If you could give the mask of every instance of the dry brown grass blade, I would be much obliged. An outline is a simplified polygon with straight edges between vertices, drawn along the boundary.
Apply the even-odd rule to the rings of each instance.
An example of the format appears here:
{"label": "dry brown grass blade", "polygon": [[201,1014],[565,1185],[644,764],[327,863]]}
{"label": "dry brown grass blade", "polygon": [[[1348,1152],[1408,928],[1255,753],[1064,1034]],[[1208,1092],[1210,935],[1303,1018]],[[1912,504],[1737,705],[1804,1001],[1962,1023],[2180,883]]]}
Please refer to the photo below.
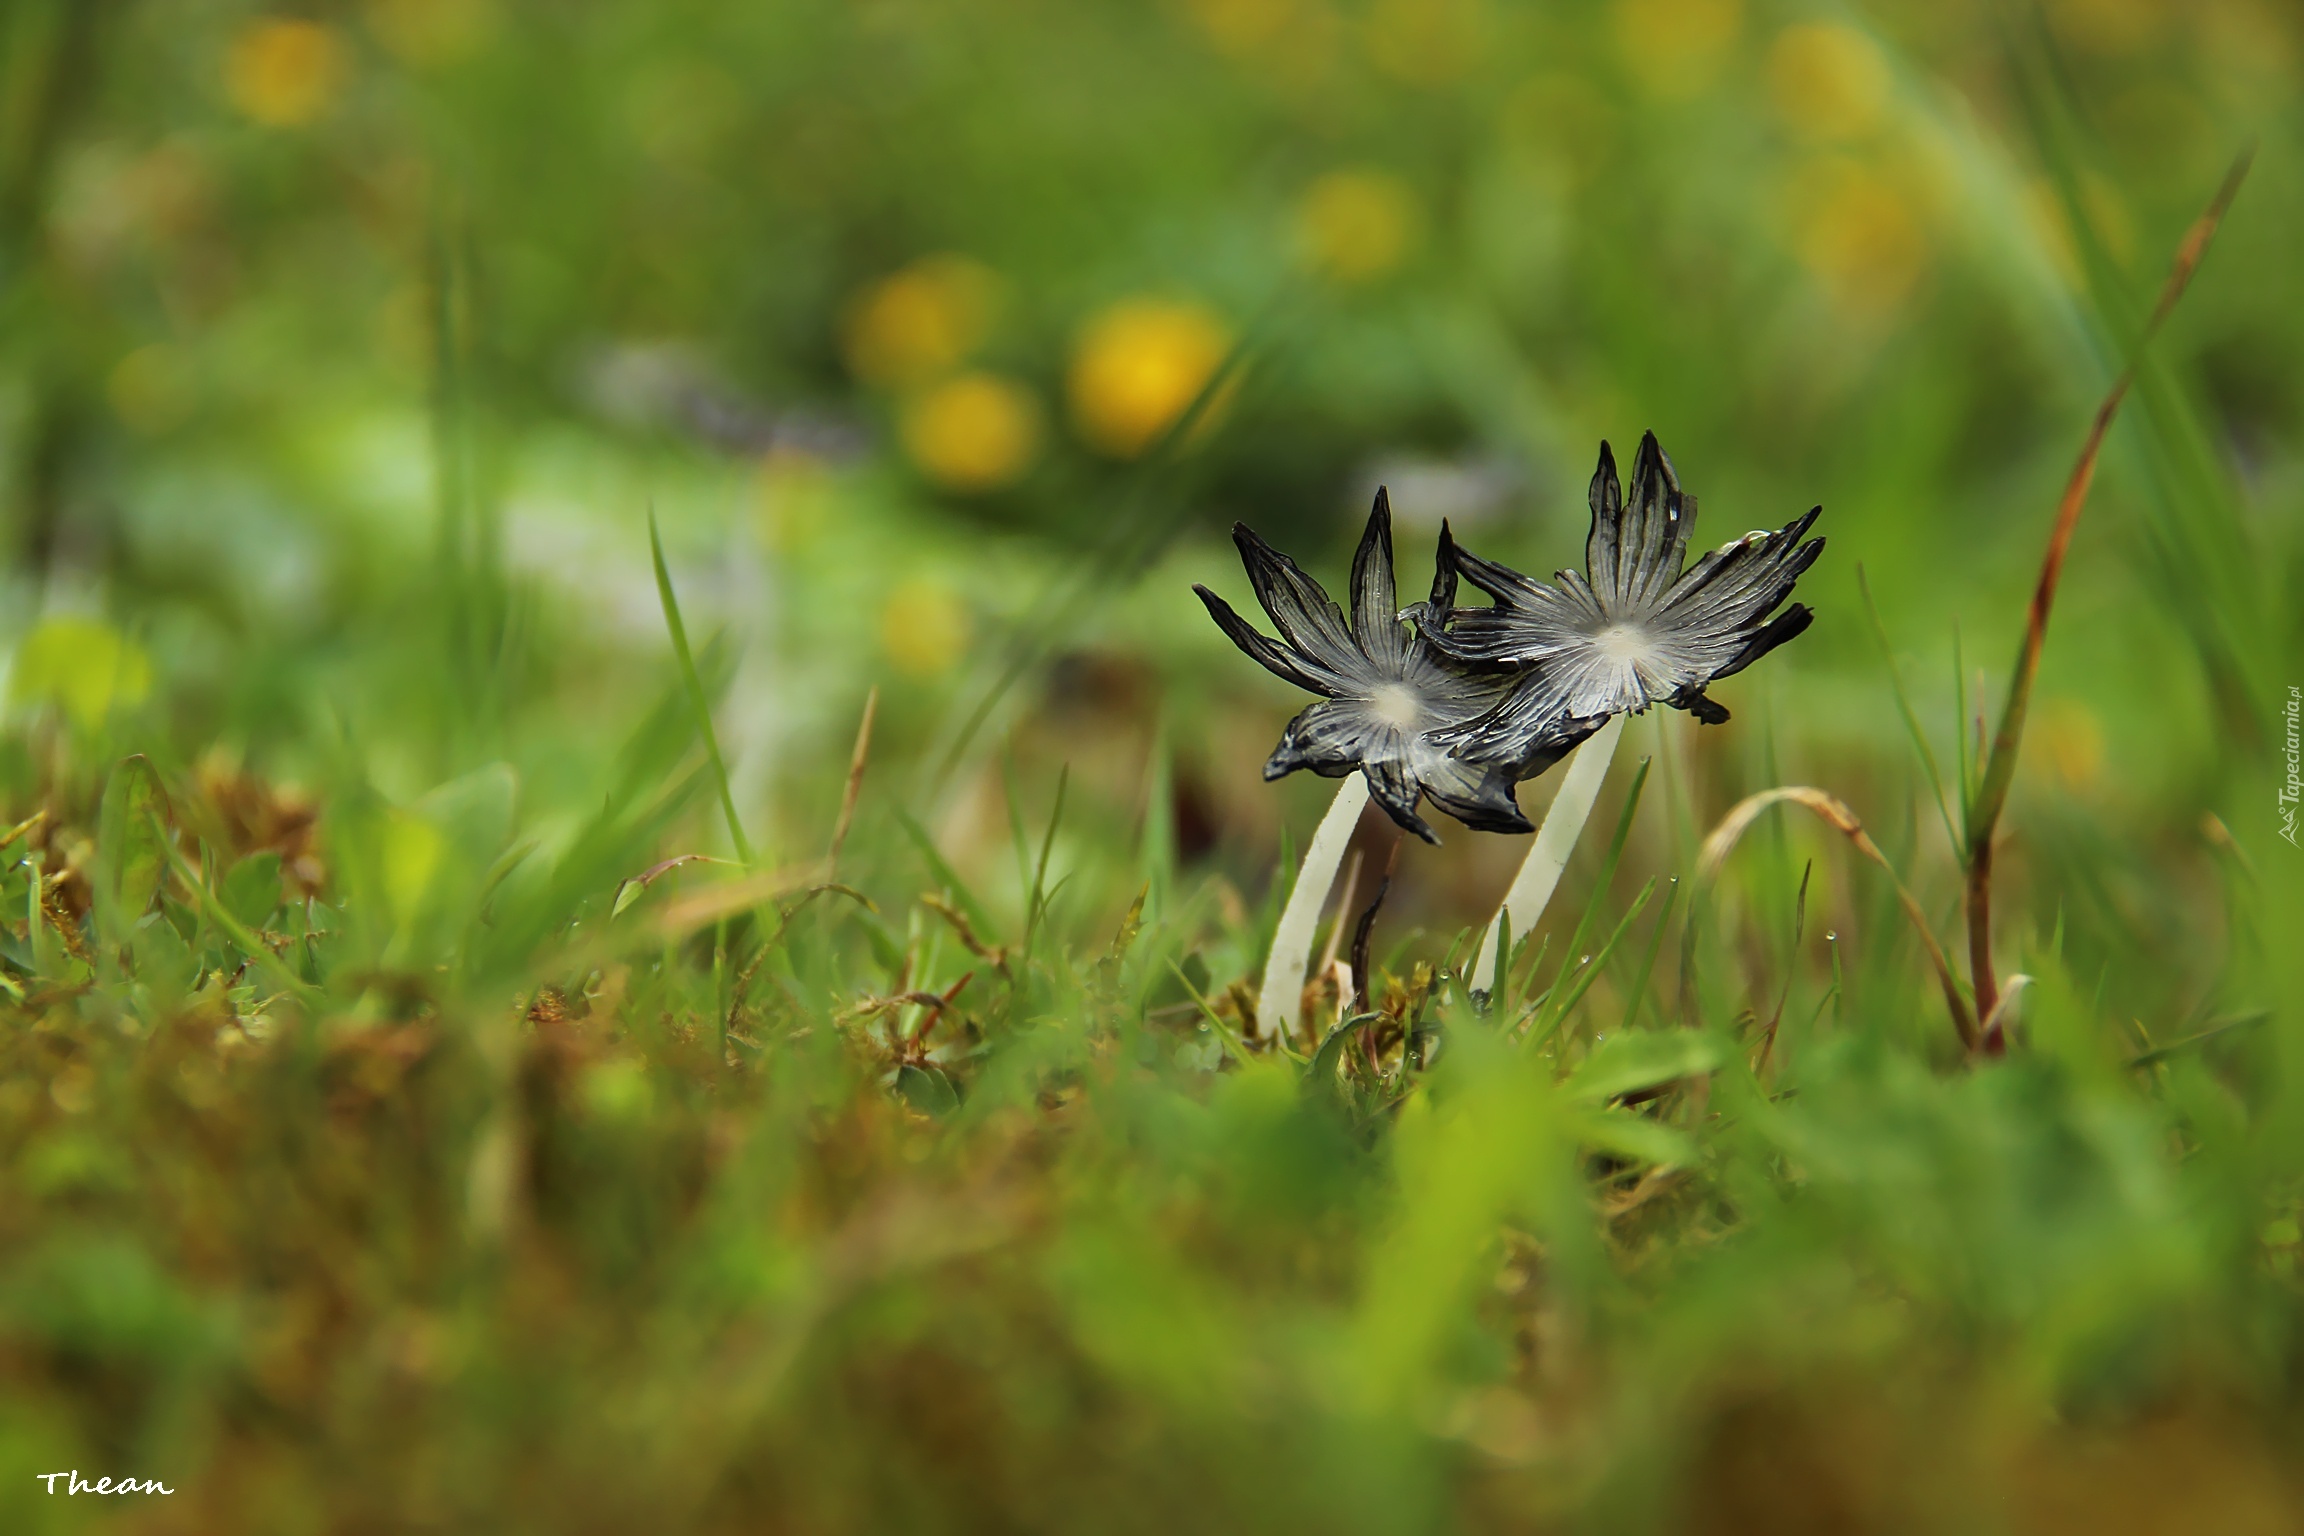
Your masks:
{"label": "dry brown grass blade", "polygon": [[[701,928],[740,915],[786,895],[821,887],[812,868],[789,868],[712,885],[682,897],[666,905],[653,924],[662,942],[676,943]],[[846,891],[845,887],[833,885],[820,888]]]}
{"label": "dry brown grass blade", "polygon": [[850,830],[868,760],[876,714],[878,691],[876,685],[868,692],[854,745],[840,809],[825,861],[824,879],[831,880],[836,876],[840,854]]}
{"label": "dry brown grass blade", "polygon": [[0,835],[0,849],[5,849],[43,824],[47,819],[48,812],[44,809],[35,811],[32,815]]}
{"label": "dry brown grass blade", "polygon": [[1946,955],[1915,898],[1866,831],[1858,817],[1844,802],[1824,791],[1809,786],[1782,786],[1753,794],[1733,807],[1707,838],[1698,856],[1697,879],[1708,886],[1738,841],[1762,812],[1781,802],[1801,805],[1848,838],[1858,852],[1885,871],[1937,974],[1952,1021],[1964,1047],[1974,1050],[1980,1042],[1976,1021]]}
{"label": "dry brown grass blade", "polygon": [[[1978,1010],[1989,1017],[1999,995],[1991,958],[1990,897],[1993,837],[2011,785],[2032,689],[2061,572],[2110,425],[2134,380],[2133,360],[2117,376],[2099,406],[2062,495],[2028,613],[2026,631],[2002,716],[1967,821],[1966,905],[1971,975]],[[2251,146],[2238,156],[2212,200],[2181,241],[2153,311],[2135,346],[2140,354],[2183,294],[2247,174],[2254,153]],[[2003,1036],[1994,1031],[1983,1042],[1994,1053],[2003,1048]]]}

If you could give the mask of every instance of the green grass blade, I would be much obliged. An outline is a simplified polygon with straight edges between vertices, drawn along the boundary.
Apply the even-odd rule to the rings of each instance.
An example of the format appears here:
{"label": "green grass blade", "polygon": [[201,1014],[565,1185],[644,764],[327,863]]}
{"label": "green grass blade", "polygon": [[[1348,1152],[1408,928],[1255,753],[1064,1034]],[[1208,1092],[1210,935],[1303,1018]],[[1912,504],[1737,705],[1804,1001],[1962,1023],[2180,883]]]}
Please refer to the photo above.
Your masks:
{"label": "green grass blade", "polygon": [[899,824],[920,853],[934,880],[944,889],[981,935],[989,936],[997,931],[989,913],[977,896],[940,852],[928,830],[906,810],[895,806],[894,813]]}
{"label": "green grass blade", "polygon": [[652,508],[649,515],[649,532],[654,572],[662,609],[694,715],[717,785],[733,845],[739,860],[749,868],[755,861],[735,804],[731,783],[716,737],[708,698],[696,667],[663,550],[657,520]]}
{"label": "green grass blade", "polygon": [[1629,990],[1622,1018],[1622,1028],[1632,1028],[1637,1026],[1656,962],[1681,888],[1678,878],[1674,877],[1667,891],[1666,900],[1660,912],[1633,984]]}
{"label": "green grass blade", "polygon": [[1959,778],[1961,822],[1964,848],[1967,828],[1971,823],[1975,789],[1973,776],[1975,767],[1969,749],[1967,695],[1963,653],[1959,624],[1955,622],[1952,629],[1955,717],[1956,766]]}
{"label": "green grass blade", "polygon": [[1581,968],[1568,985],[1566,992],[1546,1010],[1547,1017],[1529,1032],[1528,1044],[1533,1045],[1557,1032],[1606,966],[1613,953],[1653,896],[1657,879],[1650,877],[1593,957],[1591,963]]}
{"label": "green grass blade", "polygon": [[[1623,853],[1653,760],[1644,756],[1637,765],[1607,851],[1598,872],[1592,892],[1564,951],[1562,965],[1550,988],[1555,1003],[1565,995],[1562,984],[1568,981],[1570,968],[1576,966],[1586,939],[1594,928]],[[1530,1035],[1546,1033],[1560,1021],[1556,1005],[1549,1005]],[[1587,970],[1595,970],[1601,961],[1597,955]]]}
{"label": "green grass blade", "polygon": [[1864,567],[1860,562],[1856,568],[1857,582],[1874,637],[1880,648],[1895,699],[1909,736],[1926,772],[1933,799],[1956,857],[1965,846],[1965,837],[1954,825],[1947,801],[1938,761],[1929,745],[1907,690],[1883,621],[1871,591]]}

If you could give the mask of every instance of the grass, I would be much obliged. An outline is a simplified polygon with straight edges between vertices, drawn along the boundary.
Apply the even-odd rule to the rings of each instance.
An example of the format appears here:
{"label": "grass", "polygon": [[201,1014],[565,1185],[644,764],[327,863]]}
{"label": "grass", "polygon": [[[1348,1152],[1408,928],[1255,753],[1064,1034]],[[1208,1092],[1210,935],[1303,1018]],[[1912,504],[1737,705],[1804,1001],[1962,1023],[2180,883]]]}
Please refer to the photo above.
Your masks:
{"label": "grass", "polygon": [[[1734,922],[1686,922],[1677,1018],[1636,1025],[1671,903],[1636,942],[1658,871],[1620,908],[1608,896],[1638,801],[1636,783],[1553,978],[1496,1015],[1427,951],[1330,1008],[1311,1057],[1242,1049],[1254,1008],[1222,961],[1258,948],[1206,892],[1112,916],[1135,860],[1061,870],[1062,791],[1015,798],[1021,903],[970,889],[912,813],[867,791],[865,731],[836,802],[848,886],[654,857],[668,829],[725,801],[688,709],[705,672],[681,657],[660,704],[552,837],[485,770],[399,808],[353,782],[327,786],[312,816],[249,776],[102,755],[103,735],[51,714],[25,745],[51,767],[5,877],[5,1055],[0,1061],[9,1526],[77,1529],[96,1517],[33,1479],[65,1467],[163,1478],[173,1501],[111,1518],[150,1529],[1370,1529],[2073,1529],[2167,1497],[2218,1529],[2287,1529],[2304,1472],[2291,1453],[2303,1346],[2295,1140],[2278,1132],[2286,1014],[2225,1019],[2139,1052],[2047,949],[2006,1059],[1969,1067],[1867,1025],[1785,1027],[1796,970],[1740,999]],[[1701,851],[1704,885],[1767,799],[1800,799],[1882,861],[1846,806],[1794,789],[1739,805]]]}

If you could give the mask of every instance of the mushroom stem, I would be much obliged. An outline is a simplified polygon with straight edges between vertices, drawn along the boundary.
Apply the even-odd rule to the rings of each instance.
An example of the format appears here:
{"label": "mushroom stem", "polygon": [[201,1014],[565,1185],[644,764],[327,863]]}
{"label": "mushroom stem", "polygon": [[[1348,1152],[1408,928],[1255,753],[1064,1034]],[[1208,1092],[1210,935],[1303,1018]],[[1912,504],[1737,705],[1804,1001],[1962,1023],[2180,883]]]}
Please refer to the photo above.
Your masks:
{"label": "mushroom stem", "polygon": [[1370,796],[1364,773],[1354,772],[1342,780],[1331,806],[1313,836],[1277,925],[1260,986],[1255,1035],[1260,1039],[1285,1043],[1291,1022],[1301,1009],[1301,997],[1314,931],[1347,846]]}
{"label": "mushroom stem", "polygon": [[1528,853],[1487,932],[1471,975],[1474,995],[1484,995],[1494,976],[1499,938],[1508,912],[1512,928],[1510,939],[1515,944],[1533,928],[1541,916],[1588,819],[1623,731],[1625,716],[1617,715],[1574,751],[1554,800],[1534,837]]}

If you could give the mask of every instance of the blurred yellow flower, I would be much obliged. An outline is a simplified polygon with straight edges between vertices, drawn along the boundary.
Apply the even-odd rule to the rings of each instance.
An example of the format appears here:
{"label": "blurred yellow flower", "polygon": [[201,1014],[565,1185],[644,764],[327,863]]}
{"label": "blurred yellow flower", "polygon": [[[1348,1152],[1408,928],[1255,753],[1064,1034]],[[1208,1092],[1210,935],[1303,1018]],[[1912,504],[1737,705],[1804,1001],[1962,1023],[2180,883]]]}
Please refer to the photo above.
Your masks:
{"label": "blurred yellow flower", "polygon": [[996,490],[1012,484],[1031,466],[1041,442],[1042,418],[1038,403],[1027,389],[1012,380],[984,372],[970,372],[942,383],[909,401],[902,414],[901,437],[908,456],[932,480],[951,491],[972,492]]}
{"label": "blurred yellow flower", "polygon": [[150,661],[143,650],[112,626],[88,616],[62,615],[43,620],[20,644],[10,675],[10,696],[21,702],[54,702],[79,727],[93,730],[118,708],[132,707],[148,697],[151,683]]}
{"label": "blurred yellow flower", "polygon": [[1297,207],[1299,245],[1314,270],[1348,285],[1370,281],[1396,271],[1414,246],[1419,233],[1418,208],[1413,190],[1398,177],[1376,170],[1348,170],[1329,173],[1313,183]]}
{"label": "blurred yellow flower", "polygon": [[1479,55],[1486,21],[1482,0],[1376,0],[1364,22],[1363,44],[1370,61],[1381,70],[1411,84],[1437,87],[1463,78]]}
{"label": "blurred yellow flower", "polygon": [[1299,7],[1295,0],[1186,0],[1191,14],[1218,50],[1232,57],[1245,57],[1278,40],[1298,17]]}
{"label": "blurred yellow flower", "polygon": [[178,350],[165,344],[152,344],[134,350],[116,364],[107,378],[106,391],[109,403],[121,421],[136,432],[148,435],[164,432],[182,423],[190,415],[194,401],[187,368]]}
{"label": "blurred yellow flower", "polygon": [[235,36],[226,58],[225,81],[229,101],[245,116],[271,127],[296,127],[314,122],[333,105],[349,74],[349,56],[334,32],[323,25],[303,20],[273,19],[250,23]]}
{"label": "blurred yellow flower", "polygon": [[368,25],[385,47],[403,62],[420,69],[449,66],[473,55],[494,36],[498,17],[492,0],[369,0]]}
{"label": "blurred yellow flower", "polygon": [[2077,46],[2101,53],[2133,52],[2159,40],[2173,14],[2166,0],[2049,0],[2044,9],[2054,31]]}
{"label": "blurred yellow flower", "polygon": [[1814,142],[1844,142],[1861,138],[1879,126],[1884,116],[1891,84],[1888,67],[1877,45],[1859,29],[1835,22],[1790,26],[1778,35],[1768,54],[1768,82],[1776,112],[1795,133]]}
{"label": "blurred yellow flower", "polygon": [[965,652],[972,628],[968,613],[955,589],[936,578],[921,576],[902,581],[889,591],[880,614],[879,634],[883,652],[900,673],[916,679],[933,679],[949,671]]}
{"label": "blurred yellow flower", "polygon": [[1841,310],[1860,316],[1878,316],[1898,306],[1926,269],[1930,255],[1920,215],[1909,192],[1882,168],[1839,155],[1814,160],[1795,174],[1786,195],[1786,220],[1794,255],[1823,285]]}
{"label": "blurred yellow flower", "polygon": [[879,283],[856,302],[848,314],[844,338],[846,360],[857,377],[882,386],[914,386],[958,366],[983,338],[989,328],[998,296],[998,277],[980,263],[961,255],[945,254],[922,258]]}
{"label": "blurred yellow flower", "polygon": [[1080,333],[1067,382],[1071,411],[1081,435],[1096,448],[1118,457],[1133,457],[1148,448],[1198,397],[1225,358],[1231,342],[1227,327],[1214,313],[1199,304],[1138,298],[1121,302],[1102,312]]}
{"label": "blurred yellow flower", "polygon": [[1652,93],[1666,98],[1695,96],[1713,81],[1742,30],[1743,0],[1610,0],[1610,19],[1629,74]]}
{"label": "blurred yellow flower", "polygon": [[2038,715],[2035,728],[2044,763],[2065,788],[2076,791],[2088,790],[2099,780],[2106,757],[2105,733],[2097,715],[2087,705],[2072,699],[2053,699],[2045,702]]}
{"label": "blurred yellow flower", "polygon": [[1343,27],[1330,0],[1184,0],[1187,8],[1215,50],[1245,67],[1260,84],[1304,101],[1329,88],[1340,56]]}

